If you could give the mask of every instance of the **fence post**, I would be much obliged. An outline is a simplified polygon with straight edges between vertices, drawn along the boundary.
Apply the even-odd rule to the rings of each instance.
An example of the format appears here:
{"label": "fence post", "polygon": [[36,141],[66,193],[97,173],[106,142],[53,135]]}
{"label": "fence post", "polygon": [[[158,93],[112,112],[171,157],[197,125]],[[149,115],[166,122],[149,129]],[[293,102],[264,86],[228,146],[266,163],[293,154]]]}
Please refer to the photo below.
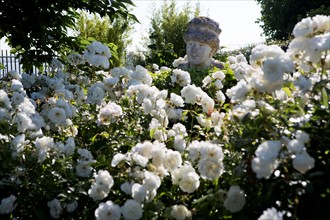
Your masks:
{"label": "fence post", "polygon": [[19,58],[17,55],[13,54],[12,54],[7,50],[1,50],[0,62],[4,67],[4,69],[0,69],[0,77],[5,77],[9,71],[13,70],[19,72],[21,75],[22,71],[22,68],[20,63],[19,62]]}
{"label": "fence post", "polygon": [[[20,62],[20,58],[18,55],[12,54],[7,50],[0,50],[0,62],[4,67],[4,69],[0,69],[0,78],[5,77],[9,71],[13,70],[21,74],[23,73],[22,66],[22,65]],[[31,74],[36,73],[34,74],[39,74],[38,70],[34,65],[31,69],[26,71],[27,74]],[[44,70],[44,74],[46,74],[47,71],[46,71],[48,67],[49,67],[47,63],[43,63]]]}

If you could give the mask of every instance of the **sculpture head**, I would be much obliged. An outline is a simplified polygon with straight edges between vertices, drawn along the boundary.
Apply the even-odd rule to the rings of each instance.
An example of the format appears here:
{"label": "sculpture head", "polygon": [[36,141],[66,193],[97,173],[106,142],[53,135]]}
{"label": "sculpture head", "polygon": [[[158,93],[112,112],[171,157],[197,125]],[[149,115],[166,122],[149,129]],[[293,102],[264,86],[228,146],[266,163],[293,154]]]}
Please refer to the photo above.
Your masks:
{"label": "sculpture head", "polygon": [[186,33],[185,33],[183,37],[186,44],[186,48],[189,65],[192,67],[207,67],[211,65],[213,55],[219,50],[219,44],[220,42],[219,37],[221,30],[218,23],[211,19],[207,17],[197,17],[193,19],[188,23],[188,29]]}

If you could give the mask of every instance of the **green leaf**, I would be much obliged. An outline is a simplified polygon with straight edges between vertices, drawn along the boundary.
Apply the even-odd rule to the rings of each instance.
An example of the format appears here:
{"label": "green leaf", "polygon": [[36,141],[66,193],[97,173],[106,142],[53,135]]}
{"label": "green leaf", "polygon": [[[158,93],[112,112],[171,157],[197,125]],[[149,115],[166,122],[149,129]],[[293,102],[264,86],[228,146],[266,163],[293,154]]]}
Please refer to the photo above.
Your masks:
{"label": "green leaf", "polygon": [[327,88],[322,88],[322,92],[321,90],[322,94],[322,103],[327,109],[329,106],[329,100],[328,95],[326,89]]}
{"label": "green leaf", "polygon": [[133,6],[135,6],[135,4],[130,0],[121,0],[121,2],[129,4]]}
{"label": "green leaf", "polygon": [[89,45],[91,43],[87,40],[83,39],[79,42],[81,42],[81,44],[85,45]]}
{"label": "green leaf", "polygon": [[287,87],[283,87],[282,89],[290,98],[291,96],[291,90]]}
{"label": "green leaf", "polygon": [[156,129],[154,128],[155,129],[151,129],[150,134],[150,138],[153,139],[155,132]]}
{"label": "green leaf", "polygon": [[90,42],[96,41],[96,39],[92,37],[88,37],[87,40]]}
{"label": "green leaf", "polygon": [[99,134],[96,134],[91,138],[90,139],[93,144],[97,138],[98,135],[99,137]]}
{"label": "green leaf", "polygon": [[213,196],[213,194],[209,194],[209,195],[202,196],[201,198],[197,199],[192,202],[193,205],[198,205],[196,204],[201,203],[207,200],[212,196]]}

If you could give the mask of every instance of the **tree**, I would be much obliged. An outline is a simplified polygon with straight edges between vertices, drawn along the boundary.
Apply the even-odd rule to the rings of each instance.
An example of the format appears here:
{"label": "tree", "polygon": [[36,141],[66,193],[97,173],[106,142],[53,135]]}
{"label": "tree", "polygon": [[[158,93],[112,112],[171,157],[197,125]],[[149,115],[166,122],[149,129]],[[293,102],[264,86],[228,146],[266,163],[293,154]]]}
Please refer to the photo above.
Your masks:
{"label": "tree", "polygon": [[149,63],[157,63],[161,65],[170,66],[174,59],[181,56],[182,58],[185,54],[185,44],[183,38],[183,33],[186,32],[188,22],[194,17],[199,15],[200,9],[198,4],[193,11],[189,3],[186,4],[180,11],[177,6],[174,0],[168,2],[165,0],[161,8],[155,11],[152,16],[151,21],[151,27],[149,31],[149,35],[150,43],[149,45],[150,53],[149,57],[147,58]]}
{"label": "tree", "polygon": [[117,55],[111,60],[113,66],[120,66],[124,63],[125,55],[125,50],[127,46],[131,41],[130,34],[132,30],[132,26],[135,20],[129,18],[125,19],[122,17],[115,17],[112,22],[108,16],[102,17],[94,14],[93,18],[86,13],[82,13],[78,20],[76,29],[78,33],[78,36],[84,39],[92,38],[98,41],[108,44],[110,43],[110,48],[112,45],[113,52]]}
{"label": "tree", "polygon": [[10,1],[0,1],[0,38],[7,37],[10,45],[17,54],[22,56],[22,60],[23,66],[27,69],[33,65],[40,66],[42,62],[47,62],[51,59],[64,48],[76,48],[79,43],[76,38],[68,35],[69,28],[74,28],[75,22],[79,14],[77,10],[87,11],[91,13],[96,13],[102,16],[108,15],[112,19],[122,15],[125,19],[129,17],[137,20],[134,15],[130,14],[127,9],[127,5],[134,5],[131,0],[96,0],[92,1],[82,0],[45,0],[41,1],[35,0],[12,0]]}
{"label": "tree", "polygon": [[255,0],[260,4],[261,8],[261,18],[257,20],[264,32],[264,33],[268,40],[277,40],[281,41],[288,40],[290,37],[295,24],[303,18],[309,16],[313,16],[317,14],[321,14],[330,15],[330,8],[327,0],[267,0]]}

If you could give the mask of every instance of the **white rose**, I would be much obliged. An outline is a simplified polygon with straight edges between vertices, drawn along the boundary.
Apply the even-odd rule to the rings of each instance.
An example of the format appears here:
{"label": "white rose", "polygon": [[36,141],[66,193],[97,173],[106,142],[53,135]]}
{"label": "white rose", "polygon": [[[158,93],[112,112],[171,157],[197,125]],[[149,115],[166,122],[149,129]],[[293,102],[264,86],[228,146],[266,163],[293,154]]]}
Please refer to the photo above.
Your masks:
{"label": "white rose", "polygon": [[173,184],[177,184],[175,185],[179,184],[179,181],[184,177],[182,176],[186,175],[191,172],[195,172],[195,170],[189,162],[186,162],[184,165],[179,168],[174,169],[171,173],[172,183]]}
{"label": "white rose", "polygon": [[182,178],[179,183],[179,185],[180,189],[184,192],[191,193],[195,191],[199,186],[200,185],[199,176],[196,172],[190,172],[182,176]]}
{"label": "white rose", "polygon": [[282,220],[283,218],[283,214],[282,212],[278,212],[274,207],[270,208],[266,209],[268,210],[263,211],[263,214],[257,219],[260,220]]}
{"label": "white rose", "polygon": [[227,196],[224,202],[224,207],[230,211],[231,212],[237,212],[241,210],[244,206],[246,202],[245,195],[243,190],[241,190],[239,186],[231,186],[228,192],[227,191]]}
{"label": "white rose", "polygon": [[203,142],[206,143],[200,148],[201,158],[204,159],[211,159],[216,161],[220,160],[219,161],[223,160],[224,155],[223,154],[221,146],[207,142]]}
{"label": "white rose", "polygon": [[109,191],[110,193],[110,189],[109,187],[105,185],[101,185],[97,184],[94,183],[88,191],[88,194],[94,201],[101,200],[108,196]]}
{"label": "white rose", "polygon": [[60,201],[58,199],[54,199],[54,200],[47,202],[47,206],[51,209],[50,210],[51,217],[56,219],[59,218],[62,211],[62,209]]}
{"label": "white rose", "polygon": [[297,156],[292,160],[293,166],[296,170],[297,170],[302,173],[306,173],[308,170],[312,169],[315,165],[315,159],[309,155],[306,151],[302,151],[301,153],[295,155]]}
{"label": "white rose", "polygon": [[114,155],[112,160],[111,162],[111,166],[113,167],[117,166],[120,162],[126,159],[126,155],[119,153],[118,153]]}
{"label": "white rose", "polygon": [[176,168],[180,167],[182,163],[182,158],[180,152],[171,150],[167,150],[163,158],[163,162],[164,168],[170,171],[174,170]]}
{"label": "white rose", "polygon": [[136,183],[132,185],[132,196],[135,200],[139,202],[143,202],[145,199],[147,194],[147,190],[146,190],[145,186],[138,183]]}
{"label": "white rose", "polygon": [[170,97],[170,101],[176,106],[179,107],[183,107],[184,105],[184,101],[182,97],[178,95],[174,94],[176,93],[171,93]]}
{"label": "white rose", "polygon": [[122,215],[123,215],[125,219],[134,220],[140,219],[141,218],[143,214],[143,210],[141,204],[138,202],[132,199],[130,199],[125,202],[125,203],[121,208]]}
{"label": "white rose", "polygon": [[114,181],[113,178],[107,170],[99,170],[97,176],[95,178],[96,183],[101,185],[105,185],[110,188],[114,185]]}
{"label": "white rose", "polygon": [[49,120],[55,124],[64,124],[66,120],[67,117],[66,114],[65,110],[63,108],[55,107],[53,108],[48,112],[48,116]]}
{"label": "white rose", "polygon": [[305,147],[304,143],[300,141],[297,139],[292,139],[294,140],[290,140],[287,145],[287,147],[289,151],[290,152],[298,154],[301,152],[302,152],[302,151]]}
{"label": "white rose", "polygon": [[172,74],[171,79],[173,83],[177,83],[179,85],[183,87],[191,83],[191,80],[190,73],[182,70],[180,69],[177,69],[173,70],[173,76]]}
{"label": "white rose", "polygon": [[121,210],[119,206],[115,204],[111,201],[107,201],[106,203],[100,203],[98,207],[95,211],[95,216],[97,220],[105,220],[109,219],[114,220],[119,220],[121,216]]}
{"label": "white rose", "polygon": [[16,199],[17,198],[13,195],[10,196],[1,200],[0,209],[0,214],[9,214],[14,211],[14,210],[16,206],[14,203],[15,203]]}
{"label": "white rose", "polygon": [[268,179],[277,167],[278,165],[277,161],[275,160],[264,159],[259,157],[254,157],[251,162],[252,170],[257,174],[257,178],[259,179],[263,178]]}
{"label": "white rose", "polygon": [[263,66],[262,69],[264,73],[264,77],[267,81],[268,82],[275,83],[283,81],[283,76],[284,72],[279,58],[269,58],[263,62]]}
{"label": "white rose", "polygon": [[74,202],[67,203],[65,206],[65,207],[67,211],[68,212],[70,212],[68,213],[75,211],[78,206],[78,202],[76,201],[72,201]]}
{"label": "white rose", "polygon": [[206,115],[200,114],[197,116],[197,120],[200,125],[205,128],[211,128],[212,126],[212,120],[208,117],[204,116]]}
{"label": "white rose", "polygon": [[222,80],[216,80],[214,84],[217,89],[222,89],[224,87],[221,81]]}
{"label": "white rose", "polygon": [[184,151],[186,147],[186,143],[184,137],[180,135],[178,135],[174,137],[174,141],[173,146],[177,151],[182,152]]}
{"label": "white rose", "polygon": [[202,88],[203,87],[207,87],[210,83],[211,85],[212,79],[210,76],[207,76],[203,79],[202,83],[203,82]]}
{"label": "white rose", "polygon": [[235,102],[238,101],[243,100],[243,99],[248,92],[249,90],[247,84],[248,83],[244,80],[240,80],[236,85],[226,91],[226,95],[227,94],[230,99],[231,97],[231,102]]}
{"label": "white rose", "polygon": [[146,167],[146,166],[148,162],[148,158],[139,154],[140,153],[133,153],[132,156],[132,158],[134,161],[135,162],[142,167]]}
{"label": "white rose", "polygon": [[147,190],[152,191],[159,188],[161,184],[161,180],[159,176],[151,172],[147,171],[145,171],[144,175],[143,184],[146,188]]}
{"label": "white rose", "polygon": [[208,96],[204,96],[201,101],[202,109],[203,107],[203,112],[208,113],[212,112],[214,108],[215,102],[214,104],[214,100]]}
{"label": "white rose", "polygon": [[267,160],[274,160],[276,159],[281,148],[281,141],[269,140],[260,144],[257,149],[255,153],[257,157]]}
{"label": "white rose", "polygon": [[191,212],[183,205],[174,205],[173,207],[172,205],[171,216],[177,220],[183,220],[191,217]]}
{"label": "white rose", "polygon": [[219,92],[218,90],[216,94],[216,98],[220,103],[224,103],[226,99],[225,95],[224,94],[220,89]]}
{"label": "white rose", "polygon": [[212,180],[213,180],[221,176],[224,171],[224,167],[222,161],[209,159],[205,158],[207,159],[201,159],[198,164],[198,169],[200,174],[203,179]]}
{"label": "white rose", "polygon": [[307,143],[309,140],[310,139],[309,134],[306,133],[306,132],[299,130],[297,130],[295,134],[296,138],[297,139],[303,143]]}
{"label": "white rose", "polygon": [[225,78],[225,75],[223,71],[217,71],[213,73],[212,74],[212,78],[222,80]]}
{"label": "white rose", "polygon": [[313,22],[311,18],[312,17],[308,17],[301,20],[301,21],[296,24],[293,30],[293,34],[295,37],[299,37],[306,36],[309,34],[313,33]]}

